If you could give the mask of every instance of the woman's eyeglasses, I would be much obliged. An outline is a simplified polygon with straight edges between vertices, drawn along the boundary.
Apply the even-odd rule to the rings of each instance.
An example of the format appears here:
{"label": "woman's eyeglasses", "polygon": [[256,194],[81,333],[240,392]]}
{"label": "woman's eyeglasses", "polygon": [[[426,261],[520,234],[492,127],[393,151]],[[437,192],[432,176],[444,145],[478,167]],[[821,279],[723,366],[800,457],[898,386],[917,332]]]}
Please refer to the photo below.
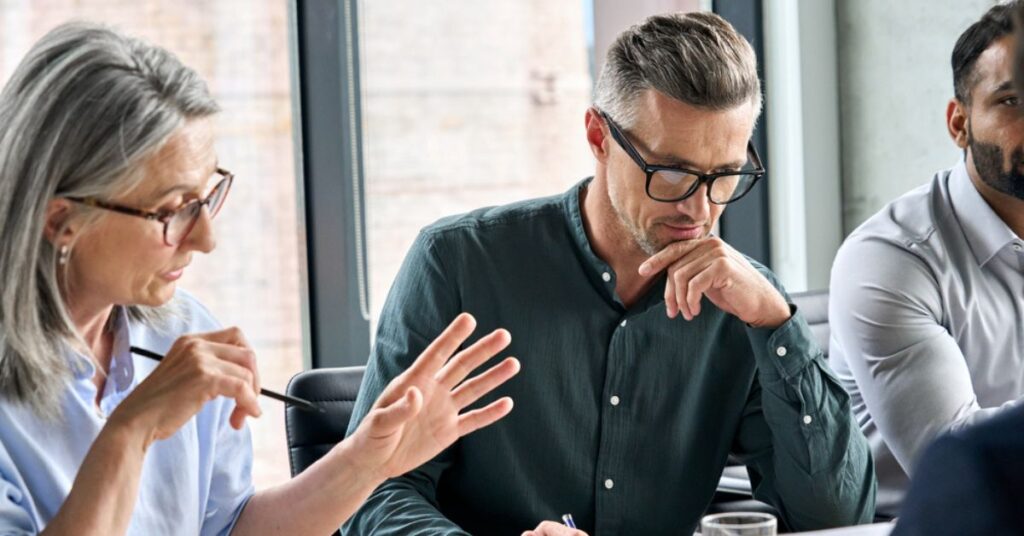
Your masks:
{"label": "woman's eyeglasses", "polygon": [[161,222],[164,226],[163,235],[165,244],[169,246],[177,246],[187,237],[200,217],[203,206],[207,207],[210,218],[215,217],[223,205],[231,186],[234,176],[231,172],[218,167],[215,172],[222,177],[205,199],[194,199],[173,210],[167,211],[152,212],[108,202],[92,197],[66,197],[65,199],[97,208],[108,210],[149,220]]}

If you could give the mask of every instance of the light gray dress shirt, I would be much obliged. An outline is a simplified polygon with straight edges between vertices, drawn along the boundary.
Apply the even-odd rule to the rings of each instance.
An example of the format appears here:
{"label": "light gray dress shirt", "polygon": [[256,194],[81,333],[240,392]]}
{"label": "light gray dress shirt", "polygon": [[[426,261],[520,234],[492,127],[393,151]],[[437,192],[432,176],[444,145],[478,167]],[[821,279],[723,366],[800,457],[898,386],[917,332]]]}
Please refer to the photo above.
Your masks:
{"label": "light gray dress shirt", "polygon": [[970,425],[1018,402],[1024,392],[1024,281],[1022,274],[1024,243],[987,204],[972,184],[962,159],[954,168],[938,173],[931,182],[898,198],[854,231],[839,250],[831,275],[830,320],[831,327],[830,364],[852,397],[852,408],[873,450],[879,483],[877,512],[895,515],[919,453],[936,435]]}

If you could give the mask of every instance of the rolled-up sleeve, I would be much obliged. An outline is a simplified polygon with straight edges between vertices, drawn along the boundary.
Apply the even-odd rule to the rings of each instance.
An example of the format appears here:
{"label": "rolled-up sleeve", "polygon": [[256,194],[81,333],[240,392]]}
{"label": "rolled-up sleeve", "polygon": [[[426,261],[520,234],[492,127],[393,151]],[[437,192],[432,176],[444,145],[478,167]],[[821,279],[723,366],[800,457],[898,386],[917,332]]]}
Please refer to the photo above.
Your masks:
{"label": "rolled-up sleeve", "polygon": [[0,536],[20,536],[37,534],[39,530],[33,517],[24,503],[30,499],[25,492],[7,476],[15,473],[12,462],[1,444],[0,446]]}

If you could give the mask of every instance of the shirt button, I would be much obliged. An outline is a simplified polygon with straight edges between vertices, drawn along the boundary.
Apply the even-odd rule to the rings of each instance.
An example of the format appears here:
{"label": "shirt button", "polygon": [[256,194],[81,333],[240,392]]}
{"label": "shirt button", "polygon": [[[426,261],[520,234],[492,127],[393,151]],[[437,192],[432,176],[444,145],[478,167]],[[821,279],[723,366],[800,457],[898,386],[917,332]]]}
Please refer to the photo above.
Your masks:
{"label": "shirt button", "polygon": [[604,487],[609,490],[610,490],[614,487],[614,483],[612,479],[606,479],[604,482]]}
{"label": "shirt button", "polygon": [[776,349],[776,353],[779,357],[783,357],[787,355],[787,351],[786,347],[782,346],[781,346]]}
{"label": "shirt button", "polygon": [[620,324],[621,327],[625,327],[627,324],[627,320],[624,319]]}
{"label": "shirt button", "polygon": [[620,402],[620,398],[617,396],[614,396],[614,395],[610,397],[610,404],[613,406],[618,406]]}
{"label": "shirt button", "polygon": [[1017,252],[1019,252],[1024,251],[1024,246],[1023,246],[1019,243],[1014,243],[1012,247]]}
{"label": "shirt button", "polygon": [[601,278],[602,276],[603,281],[608,282],[612,281],[611,280],[611,275],[607,272],[603,272]]}
{"label": "shirt button", "polygon": [[811,416],[809,415],[805,415],[803,418],[803,423],[807,425],[811,424],[813,420]]}

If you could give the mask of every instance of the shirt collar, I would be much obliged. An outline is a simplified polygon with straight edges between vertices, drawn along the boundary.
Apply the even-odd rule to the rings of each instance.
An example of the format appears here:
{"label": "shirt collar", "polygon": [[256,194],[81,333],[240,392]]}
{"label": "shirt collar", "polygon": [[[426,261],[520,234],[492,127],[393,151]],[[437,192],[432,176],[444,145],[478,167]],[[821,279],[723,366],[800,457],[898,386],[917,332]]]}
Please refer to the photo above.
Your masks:
{"label": "shirt collar", "polygon": [[564,204],[566,219],[569,229],[587,276],[598,290],[611,301],[619,301],[615,292],[616,274],[610,265],[596,255],[592,248],[585,229],[580,202],[582,197],[592,181],[592,176],[573,186],[565,195]]}
{"label": "shirt collar", "polygon": [[[580,259],[587,276],[598,291],[610,302],[624,309],[624,305],[616,292],[616,273],[609,264],[595,254],[587,235],[579,202],[594,178],[590,177],[573,186],[565,195],[564,204],[566,220]],[[662,302],[666,277],[663,273],[643,297],[630,309],[634,311],[645,311]]]}
{"label": "shirt collar", "polygon": [[[123,306],[115,306],[112,311],[111,325],[114,335],[112,354],[104,396],[115,393],[121,393],[127,390],[132,384],[134,380],[134,363],[130,353],[130,333],[126,311]],[[69,349],[68,354],[73,373],[77,380],[91,380],[96,373],[97,369],[95,362],[89,357],[76,350]]]}
{"label": "shirt collar", "polygon": [[953,208],[965,236],[979,266],[984,266],[1004,248],[1015,242],[1018,238],[1005,222],[995,212],[979,193],[968,175],[965,162],[962,158],[951,171],[948,180],[948,187]]}

